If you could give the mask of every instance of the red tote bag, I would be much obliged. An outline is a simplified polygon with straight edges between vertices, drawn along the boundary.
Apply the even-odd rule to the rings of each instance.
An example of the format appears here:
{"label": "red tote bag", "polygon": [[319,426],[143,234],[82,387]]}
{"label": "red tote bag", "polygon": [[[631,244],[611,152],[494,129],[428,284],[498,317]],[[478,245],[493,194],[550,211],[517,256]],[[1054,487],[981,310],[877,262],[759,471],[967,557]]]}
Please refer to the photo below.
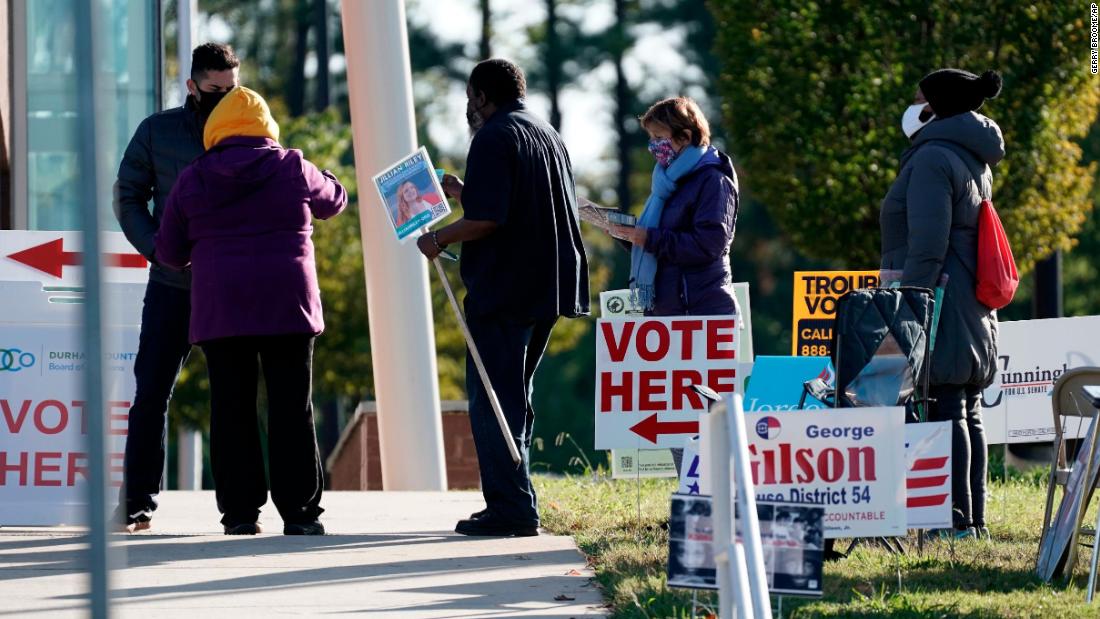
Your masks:
{"label": "red tote bag", "polygon": [[976,280],[976,295],[978,300],[991,309],[1001,309],[1010,303],[1019,284],[1019,277],[1009,241],[991,200],[985,199],[981,204],[978,223],[978,236]]}

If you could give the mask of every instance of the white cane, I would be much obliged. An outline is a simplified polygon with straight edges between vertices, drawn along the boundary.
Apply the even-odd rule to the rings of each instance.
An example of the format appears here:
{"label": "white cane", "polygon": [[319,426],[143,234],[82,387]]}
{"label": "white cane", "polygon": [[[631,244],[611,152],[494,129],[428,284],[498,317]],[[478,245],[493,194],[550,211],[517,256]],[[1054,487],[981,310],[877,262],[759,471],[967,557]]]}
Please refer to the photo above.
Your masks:
{"label": "white cane", "polygon": [[432,260],[464,336],[470,353],[477,368],[482,383],[487,394],[514,464],[518,467],[522,461],[508,424],[474,341],[459,305],[455,297],[440,259],[437,257]]}

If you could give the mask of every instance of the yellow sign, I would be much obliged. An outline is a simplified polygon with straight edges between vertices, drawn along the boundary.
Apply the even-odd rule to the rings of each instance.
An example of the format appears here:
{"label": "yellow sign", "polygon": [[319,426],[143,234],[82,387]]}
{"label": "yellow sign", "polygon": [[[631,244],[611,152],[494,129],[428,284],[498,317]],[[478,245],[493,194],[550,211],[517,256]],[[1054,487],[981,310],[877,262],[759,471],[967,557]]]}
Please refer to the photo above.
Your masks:
{"label": "yellow sign", "polygon": [[792,328],[792,356],[830,356],[833,337],[833,326],[838,298],[855,289],[878,287],[879,283],[879,271],[803,271],[794,273],[793,315]]}

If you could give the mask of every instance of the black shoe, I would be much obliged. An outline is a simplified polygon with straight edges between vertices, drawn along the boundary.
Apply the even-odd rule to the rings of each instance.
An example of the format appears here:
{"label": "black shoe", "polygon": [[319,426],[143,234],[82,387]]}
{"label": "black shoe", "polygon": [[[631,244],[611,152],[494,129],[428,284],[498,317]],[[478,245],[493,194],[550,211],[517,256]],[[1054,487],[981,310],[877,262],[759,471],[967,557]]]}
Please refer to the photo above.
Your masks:
{"label": "black shoe", "polygon": [[283,535],[325,535],[325,530],[323,524],[317,520],[305,523],[284,523]]}
{"label": "black shoe", "polygon": [[477,520],[485,517],[489,515],[490,511],[487,507],[483,509],[473,513],[469,516],[468,520]]}
{"label": "black shoe", "polygon": [[477,518],[461,520],[456,525],[455,532],[463,535],[472,536],[522,537],[538,536],[538,526],[528,525],[517,525],[503,520],[490,513]]}
{"label": "black shoe", "polygon": [[224,535],[255,535],[261,533],[262,529],[258,522],[253,522],[251,523],[242,523],[233,525],[225,524],[224,527]]}

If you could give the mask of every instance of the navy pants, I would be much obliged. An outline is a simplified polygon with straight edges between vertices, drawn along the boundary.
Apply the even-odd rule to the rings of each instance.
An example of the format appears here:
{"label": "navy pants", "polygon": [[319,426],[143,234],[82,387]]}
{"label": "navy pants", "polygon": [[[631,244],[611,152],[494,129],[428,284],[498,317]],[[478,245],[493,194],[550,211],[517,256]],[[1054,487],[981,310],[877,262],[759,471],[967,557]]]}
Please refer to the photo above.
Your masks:
{"label": "navy pants", "polygon": [[136,392],[129,412],[124,461],[124,480],[119,499],[120,507],[125,510],[127,521],[149,518],[157,506],[157,496],[161,487],[165,461],[168,406],[178,375],[191,350],[189,340],[190,292],[151,280],[147,286],[144,299],[138,351],[135,361]]}
{"label": "navy pants", "polygon": [[536,493],[530,481],[530,449],[533,431],[534,411],[531,402],[534,374],[548,344],[556,319],[524,321],[489,317],[469,317],[468,325],[523,461],[517,467],[512,460],[472,356],[467,356],[466,381],[471,426],[479,462],[482,490],[488,509],[498,518],[518,526],[538,526],[539,520]]}
{"label": "navy pants", "polygon": [[931,409],[930,421],[948,421],[952,423],[952,485],[954,524],[957,529],[969,526],[985,527],[986,486],[988,462],[987,445],[981,417],[981,388],[969,385],[932,385],[929,394],[936,399],[936,404]]}

